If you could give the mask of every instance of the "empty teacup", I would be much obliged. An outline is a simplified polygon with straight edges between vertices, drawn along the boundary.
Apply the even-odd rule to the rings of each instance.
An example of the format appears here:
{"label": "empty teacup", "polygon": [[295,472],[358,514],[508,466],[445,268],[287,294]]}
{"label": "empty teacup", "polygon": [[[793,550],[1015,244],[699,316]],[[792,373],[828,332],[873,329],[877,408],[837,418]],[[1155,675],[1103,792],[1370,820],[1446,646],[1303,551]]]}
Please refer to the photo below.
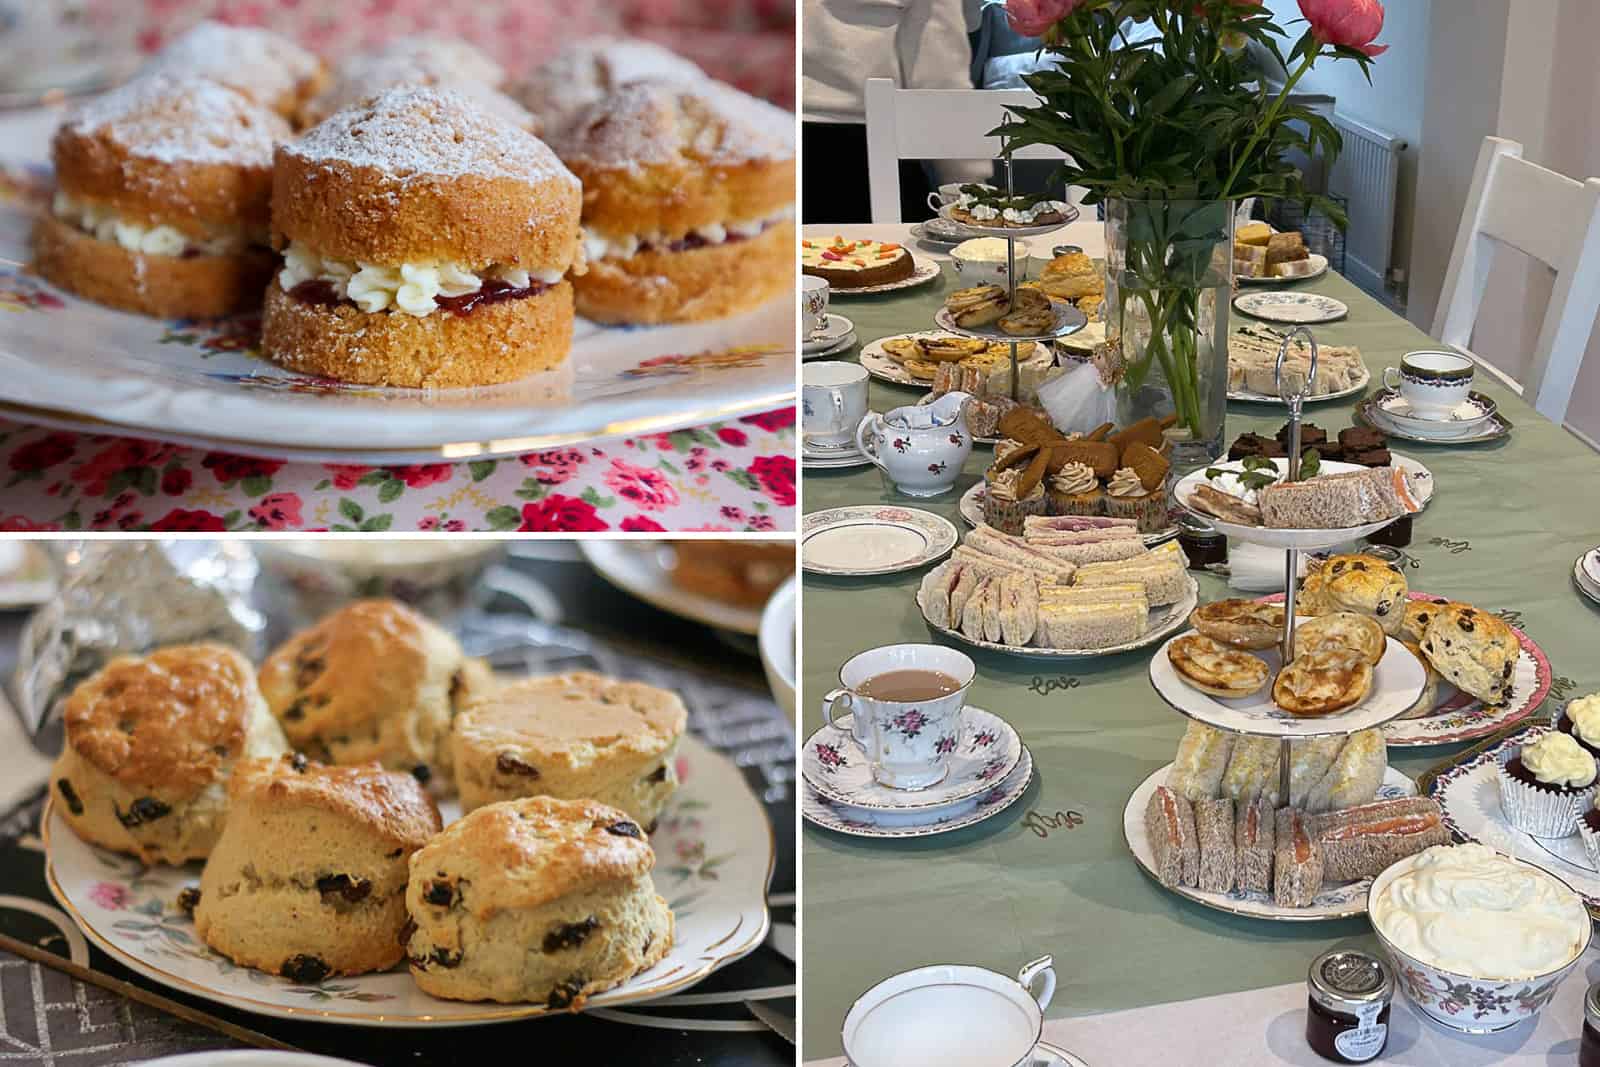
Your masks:
{"label": "empty teacup", "polygon": [[808,444],[821,445],[844,445],[853,441],[855,429],[866,413],[869,375],[859,364],[837,361],[817,361],[804,364],[802,375],[802,431]]}
{"label": "empty teacup", "polygon": [[1383,374],[1384,386],[1398,391],[1414,417],[1430,420],[1443,421],[1451,418],[1451,412],[1467,399],[1472,387],[1475,365],[1471,358],[1448,351],[1416,351],[1403,355],[1399,368],[1385,368]]}
{"label": "empty teacup", "polygon": [[[824,717],[829,727],[850,732],[865,753],[875,781],[890,788],[920,790],[941,782],[948,772],[950,759],[960,742],[966,693],[976,673],[972,660],[962,653],[939,645],[907,643],[880,647],[855,655],[839,669],[840,686],[824,696]],[[834,722],[834,714],[841,709],[852,713],[849,726]]]}
{"label": "empty teacup", "polygon": [[955,203],[962,195],[961,190],[963,183],[955,182],[941,184],[935,192],[930,192],[927,196],[927,202],[929,207],[937,213],[943,206]]}
{"label": "empty teacup", "polygon": [[823,333],[827,329],[830,286],[827,280],[813,275],[803,275],[800,296],[801,324],[805,339],[810,339]]}
{"label": "empty teacup", "polygon": [[1023,966],[1016,979],[981,968],[968,966],[928,966],[896,975],[871,988],[853,1004],[845,1019],[841,1037],[851,1067],[1027,1067],[1041,1039],[1044,1011],[1053,997],[1056,983],[1052,958],[1047,956]]}

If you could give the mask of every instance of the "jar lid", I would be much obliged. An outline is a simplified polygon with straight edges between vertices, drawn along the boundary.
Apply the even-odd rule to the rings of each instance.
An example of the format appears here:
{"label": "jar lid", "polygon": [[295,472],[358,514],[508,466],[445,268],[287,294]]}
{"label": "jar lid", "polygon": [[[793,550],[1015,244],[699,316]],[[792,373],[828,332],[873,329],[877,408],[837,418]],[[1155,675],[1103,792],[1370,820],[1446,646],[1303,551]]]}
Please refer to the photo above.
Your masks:
{"label": "jar lid", "polygon": [[1586,1020],[1600,1026],[1600,981],[1589,987],[1584,1000]]}
{"label": "jar lid", "polygon": [[1181,534],[1203,540],[1225,540],[1224,535],[1211,524],[1204,519],[1189,512],[1183,511],[1175,515],[1172,520],[1174,525],[1179,529]]}
{"label": "jar lid", "polygon": [[1389,969],[1380,959],[1359,950],[1334,950],[1321,955],[1312,963],[1308,976],[1308,985],[1311,996],[1329,1010],[1353,1014],[1375,1003],[1382,1004],[1389,1002],[1393,996],[1394,981]]}

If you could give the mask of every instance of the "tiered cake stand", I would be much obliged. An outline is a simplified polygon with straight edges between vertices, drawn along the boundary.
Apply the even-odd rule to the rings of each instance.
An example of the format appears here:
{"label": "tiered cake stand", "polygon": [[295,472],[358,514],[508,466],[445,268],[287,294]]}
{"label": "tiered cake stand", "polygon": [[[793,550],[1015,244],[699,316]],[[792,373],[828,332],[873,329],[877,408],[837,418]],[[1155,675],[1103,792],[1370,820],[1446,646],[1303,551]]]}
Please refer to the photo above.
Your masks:
{"label": "tiered cake stand", "polygon": [[[1162,699],[1179,713],[1213,728],[1243,735],[1278,738],[1280,742],[1278,797],[1280,806],[1289,804],[1293,746],[1296,741],[1347,735],[1384,725],[1404,713],[1421,697],[1426,672],[1415,656],[1398,641],[1388,637],[1386,650],[1375,670],[1371,694],[1358,705],[1344,712],[1306,719],[1279,710],[1271,699],[1271,683],[1262,692],[1243,699],[1218,699],[1186,685],[1172,668],[1165,641],[1152,658],[1149,670],[1151,684]],[[1339,529],[1283,530],[1243,526],[1200,516],[1239,541],[1286,549],[1284,628],[1279,648],[1264,654],[1272,679],[1281,665],[1294,659],[1296,585],[1301,554],[1352,541],[1388,524],[1383,522]],[[1286,479],[1299,479],[1302,407],[1317,366],[1317,345],[1310,332],[1301,326],[1284,338],[1278,353],[1277,380],[1280,394],[1289,411],[1289,442]],[[1365,913],[1365,892],[1352,893],[1311,909],[1284,909],[1227,896],[1183,888],[1179,892],[1207,906],[1235,913],[1285,921],[1336,918]],[[1311,350],[1310,374],[1295,393],[1284,377],[1284,363],[1291,343],[1297,335],[1305,335]],[[1188,508],[1186,489],[1205,474],[1202,470],[1181,480],[1174,492],[1179,504]],[[1386,790],[1404,789],[1402,781],[1386,780]],[[1334,474],[1348,465],[1324,464],[1325,472]],[[1149,795],[1148,781],[1133,798]],[[1131,800],[1126,820],[1135,815]],[[1390,779],[1404,779],[1391,771]]]}
{"label": "tiered cake stand", "polygon": [[[1024,342],[1046,342],[1070,335],[1082,329],[1087,323],[1087,317],[1073,305],[1052,299],[1050,304],[1056,313],[1054,325],[1049,331],[1031,335],[1012,335],[995,328],[967,329],[957,325],[946,309],[941,307],[935,315],[935,323],[941,329],[960,336],[988,341],[1010,342],[1011,400],[1019,399],[1020,377],[1018,345]],[[1060,228],[1061,223],[1029,227],[985,226],[955,219],[950,214],[951,206],[941,208],[941,217],[957,222],[979,235],[1004,238],[1007,245],[1007,298],[1009,304],[1014,304],[1017,285],[1015,261],[1015,241],[1019,238],[1048,233]],[[1011,159],[1008,152],[996,157],[1004,173],[1007,198],[1014,195]]]}

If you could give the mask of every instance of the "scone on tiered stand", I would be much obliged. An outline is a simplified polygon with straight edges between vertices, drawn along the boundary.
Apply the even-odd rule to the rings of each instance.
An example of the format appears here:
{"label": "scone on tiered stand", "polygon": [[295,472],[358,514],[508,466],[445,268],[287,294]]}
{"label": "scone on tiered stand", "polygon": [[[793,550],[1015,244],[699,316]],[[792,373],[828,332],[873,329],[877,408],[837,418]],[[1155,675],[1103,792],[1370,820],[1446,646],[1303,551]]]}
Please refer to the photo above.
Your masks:
{"label": "scone on tiered stand", "polygon": [[293,636],[270,654],[260,669],[260,690],[293,746],[320,761],[336,764],[359,764],[376,761],[386,768],[405,771],[440,791],[450,788],[448,740],[452,718],[459,706],[489,684],[482,665],[466,657],[453,635],[397,601],[371,600],[352,603]]}
{"label": "scone on tiered stand", "polygon": [[266,242],[274,144],[291,136],[287,124],[269,109],[220,84],[190,75],[152,73],[96,98],[69,115],[51,143],[58,188],[49,214],[41,216],[34,231],[35,264],[45,278],[85,298],[114,307],[164,317],[211,317],[256,307],[276,262]]}
{"label": "scone on tiered stand", "polygon": [[793,287],[796,234],[793,221],[795,166],[792,114],[719,83],[703,78],[696,81],[647,81],[630,83],[591,106],[567,128],[551,135],[554,148],[583,183],[583,225],[588,271],[575,279],[578,312],[588,318],[606,323],[661,323],[721,318],[748,310]]}
{"label": "scone on tiered stand", "polygon": [[560,800],[543,796],[489,804],[459,819],[413,856],[406,903],[415,928],[408,945],[411,973],[424,992],[447,999],[542,1003],[553,1009],[580,1009],[591,994],[610,989],[659,962],[672,946],[673,916],[650,877],[656,858],[642,828],[622,812],[590,800]]}
{"label": "scone on tiered stand", "polygon": [[285,37],[260,28],[229,25],[206,19],[166,44],[146,65],[144,73],[166,73],[198,77],[229,87],[288,120],[293,119],[305,101],[321,89],[327,76],[322,61],[314,54]]}
{"label": "scone on tiered stand", "polygon": [[629,83],[646,80],[699,81],[706,76],[693,62],[659,45],[638,39],[597,36],[566,44],[554,56],[534,67],[512,91],[530,111],[537,115],[550,135],[565,131],[593,105]]}
{"label": "scone on tiered stand", "polygon": [[536,795],[573,799],[588,798],[619,808],[650,831],[677,785],[674,756],[687,723],[687,712],[677,694],[648,684],[618,681],[588,671],[511,682],[464,708],[454,722],[451,739],[452,756],[464,812],[490,803]]}
{"label": "scone on tiered stand", "polygon": [[273,182],[272,223],[274,242],[284,248],[285,265],[267,292],[262,337],[263,354],[291,370],[373,385],[439,388],[503,383],[560,364],[568,357],[573,325],[572,288],[564,277],[579,255],[580,184],[542,142],[514,124],[487,114],[457,92],[412,86],[389,89],[363,104],[336,114],[278,152]]}
{"label": "scone on tiered stand", "polygon": [[74,833],[88,842],[139,857],[143,862],[179,864],[208,856],[222,833],[227,813],[225,786],[239,761],[285,753],[288,744],[258,691],[254,670],[241,654],[219,644],[170,646],[145,655],[118,657],[74,689],[64,704],[65,747],[49,776],[57,805]]}
{"label": "scone on tiered stand", "polygon": [[210,947],[237,963],[312,985],[330,975],[352,975],[389,969],[404,956],[407,920],[406,894],[411,856],[443,827],[438,809],[411,775],[370,766],[334,767],[311,763],[300,754],[241,765],[229,786],[229,823],[204,869],[194,913],[196,932]]}

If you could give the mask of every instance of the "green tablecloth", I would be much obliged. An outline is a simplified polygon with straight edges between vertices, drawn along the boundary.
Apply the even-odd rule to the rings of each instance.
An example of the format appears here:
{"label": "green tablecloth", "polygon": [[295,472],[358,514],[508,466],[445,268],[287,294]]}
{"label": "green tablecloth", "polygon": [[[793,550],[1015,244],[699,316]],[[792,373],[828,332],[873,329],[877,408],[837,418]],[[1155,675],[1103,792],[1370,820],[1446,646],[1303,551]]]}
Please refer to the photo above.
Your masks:
{"label": "green tablecloth", "polygon": [[[804,827],[805,1046],[808,1059],[837,1055],[842,1018],[857,994],[888,974],[930,963],[971,963],[1010,973],[1034,956],[1053,953],[1060,982],[1051,1017],[1120,1009],[1301,980],[1313,956],[1337,942],[1371,943],[1366,920],[1308,924],[1267,923],[1223,915],[1163,891],[1141,872],[1123,844],[1122,811],[1135,785],[1172,757],[1185,722],[1156,698],[1147,681],[1148,650],[1059,666],[970,650],[979,667],[970,702],[1008,718],[1034,753],[1037,780],[1018,805],[985,825],[941,837],[899,842],[864,841]],[[1596,457],[1583,444],[1483,374],[1479,388],[1495,398],[1516,428],[1506,441],[1473,447],[1395,443],[1434,471],[1437,495],[1415,524],[1410,585],[1496,609],[1516,609],[1526,630],[1547,652],[1558,680],[1552,696],[1600,688],[1595,609],[1571,586],[1574,558],[1600,540],[1600,495],[1595,492]],[[836,667],[856,651],[886,643],[930,640],[913,598],[921,572],[855,581],[805,576],[802,736],[821,724],[817,698],[836,683]],[[1320,340],[1359,345],[1375,380],[1406,351],[1433,345],[1425,335],[1332,272],[1304,286],[1347,302],[1349,318],[1316,329]],[[836,301],[835,309],[853,318],[861,341],[931,326],[932,313],[953,284],[948,272],[936,282],[899,294]],[[875,467],[804,472],[804,510],[890,500]],[[1272,434],[1286,417],[1280,409],[1230,403],[1227,439],[1247,430]],[[976,480],[992,454],[980,446],[954,492],[921,505],[966,529],[957,513],[957,495]],[[1455,747],[1395,750],[1390,761],[1412,775],[1455,752]],[[1332,433],[1351,424],[1350,400],[1311,406],[1309,419]],[[871,406],[879,412],[917,399],[918,390],[872,382]],[[1223,579],[1200,576],[1202,601],[1228,596]],[[1078,813],[1081,826],[1055,819],[1056,813]]]}

